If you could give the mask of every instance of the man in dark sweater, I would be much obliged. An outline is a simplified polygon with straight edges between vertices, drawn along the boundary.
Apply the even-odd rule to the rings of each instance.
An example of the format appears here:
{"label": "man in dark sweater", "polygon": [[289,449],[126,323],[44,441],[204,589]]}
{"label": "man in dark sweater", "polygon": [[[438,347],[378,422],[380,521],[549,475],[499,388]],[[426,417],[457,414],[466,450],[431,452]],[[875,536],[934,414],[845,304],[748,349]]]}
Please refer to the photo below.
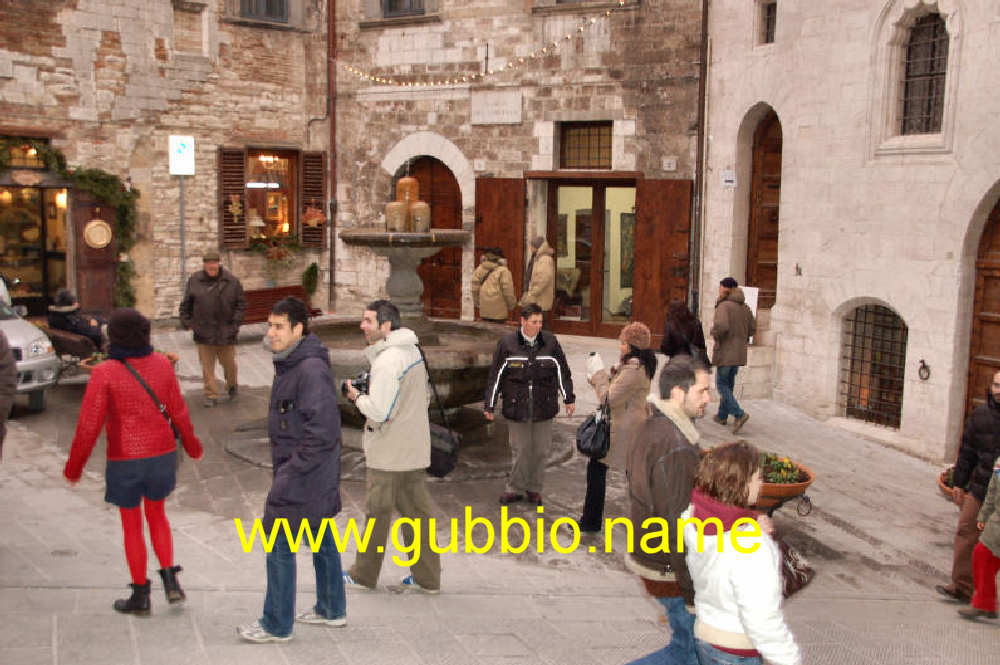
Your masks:
{"label": "man in dark sweater", "polygon": [[[683,551],[678,551],[678,539],[675,529],[679,517],[689,504],[695,470],[699,460],[697,441],[699,437],[692,419],[702,417],[710,400],[708,368],[698,356],[679,355],[670,359],[661,372],[659,382],[659,398],[650,395],[651,414],[639,431],[626,461],[632,524],[635,530],[635,542],[642,544],[626,556],[626,567],[640,577],[648,593],[663,605],[672,633],[671,642],[663,649],[647,656],[634,663],[674,663],[684,665],[698,665],[694,636],[694,617],[686,606],[693,606],[694,592]],[[642,526],[649,518],[660,518],[664,523]]]}
{"label": "man in dark sweater", "polygon": [[993,375],[991,386],[987,391],[987,403],[976,408],[966,423],[958,456],[953,473],[953,499],[960,509],[958,524],[954,540],[952,580],[950,585],[936,585],[935,590],[948,598],[966,603],[970,600],[974,591],[972,568],[972,554],[979,538],[977,516],[985,496],[994,465],[1000,453],[1000,371]]}

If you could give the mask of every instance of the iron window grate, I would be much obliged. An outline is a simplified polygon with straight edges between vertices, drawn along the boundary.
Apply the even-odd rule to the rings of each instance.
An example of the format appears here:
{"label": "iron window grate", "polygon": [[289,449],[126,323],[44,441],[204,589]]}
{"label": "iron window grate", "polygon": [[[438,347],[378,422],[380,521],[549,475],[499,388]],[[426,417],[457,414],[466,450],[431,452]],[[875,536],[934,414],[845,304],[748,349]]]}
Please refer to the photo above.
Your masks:
{"label": "iron window grate", "polygon": [[383,0],[383,14],[385,18],[407,16],[420,15],[424,14],[424,0]]}
{"label": "iron window grate", "polygon": [[877,305],[868,305],[854,309],[844,320],[842,347],[840,389],[840,405],[847,416],[894,428],[900,427],[908,328],[902,319],[889,308]]}
{"label": "iron window grate", "polygon": [[777,1],[764,2],[761,7],[761,26],[762,30],[761,39],[761,43],[774,43],[775,39],[777,7]]}
{"label": "iron window grate", "polygon": [[944,21],[939,14],[934,13],[919,18],[911,30],[905,51],[904,74],[901,104],[901,134],[939,133],[941,129],[943,114],[944,94],[949,45],[949,38]]}
{"label": "iron window grate", "polygon": [[612,122],[561,122],[560,149],[560,169],[610,169],[612,165],[611,153],[612,147]]}
{"label": "iron window grate", "polygon": [[274,22],[288,22],[288,0],[240,0],[240,13],[241,17]]}

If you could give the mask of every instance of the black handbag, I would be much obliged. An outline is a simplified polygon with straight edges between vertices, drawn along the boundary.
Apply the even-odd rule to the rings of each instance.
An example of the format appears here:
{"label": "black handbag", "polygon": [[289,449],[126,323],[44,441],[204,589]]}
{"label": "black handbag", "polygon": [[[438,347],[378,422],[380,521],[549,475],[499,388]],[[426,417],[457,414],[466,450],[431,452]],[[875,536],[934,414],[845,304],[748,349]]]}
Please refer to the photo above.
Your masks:
{"label": "black handbag", "polygon": [[576,435],[576,443],[578,451],[582,454],[596,460],[603,459],[608,453],[610,446],[610,412],[607,400],[605,400],[597,410],[592,414],[578,427]]}
{"label": "black handbag", "polygon": [[815,575],[815,571],[802,554],[793,548],[781,538],[776,538],[779,547],[781,558],[780,569],[782,580],[782,593],[786,599],[807,585]]}
{"label": "black handbag", "polygon": [[446,476],[457,467],[459,448],[461,444],[461,436],[450,428],[447,418],[439,399],[435,385],[430,379],[430,369],[421,345],[417,345],[425,366],[431,386],[437,408],[444,426],[430,423],[430,436],[431,448],[430,465],[425,469],[429,475],[439,478]]}

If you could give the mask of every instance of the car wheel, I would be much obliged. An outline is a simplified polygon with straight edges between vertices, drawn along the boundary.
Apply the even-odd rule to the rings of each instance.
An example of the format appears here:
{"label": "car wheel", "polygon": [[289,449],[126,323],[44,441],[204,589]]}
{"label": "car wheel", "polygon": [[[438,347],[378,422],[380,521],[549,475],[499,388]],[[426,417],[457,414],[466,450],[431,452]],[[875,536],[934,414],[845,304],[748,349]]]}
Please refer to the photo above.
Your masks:
{"label": "car wheel", "polygon": [[45,390],[36,390],[28,393],[28,404],[29,410],[37,412],[43,411],[45,407]]}

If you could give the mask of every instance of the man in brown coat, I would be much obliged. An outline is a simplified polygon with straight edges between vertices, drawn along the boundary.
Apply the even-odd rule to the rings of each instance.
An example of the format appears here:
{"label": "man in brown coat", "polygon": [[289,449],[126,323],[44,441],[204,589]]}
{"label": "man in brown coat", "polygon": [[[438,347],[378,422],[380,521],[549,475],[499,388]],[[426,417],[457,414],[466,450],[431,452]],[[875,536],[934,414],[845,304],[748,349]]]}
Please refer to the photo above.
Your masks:
{"label": "man in brown coat", "polygon": [[713,325],[710,332],[715,341],[711,363],[716,367],[716,384],[720,398],[718,414],[713,419],[718,423],[726,426],[729,414],[735,417],[733,433],[737,433],[749,419],[749,415],[742,410],[734,394],[735,380],[739,367],[746,365],[749,338],[755,334],[755,319],[750,309],[745,303],[744,293],[734,278],[728,276],[720,282],[719,295],[716,305]]}
{"label": "man in brown coat", "polygon": [[215,375],[215,365],[217,358],[223,368],[228,399],[233,400],[237,394],[237,368],[235,358],[235,347],[238,330],[243,319],[247,304],[240,281],[231,273],[220,266],[220,254],[215,250],[208,250],[203,255],[203,270],[196,272],[189,278],[184,297],[180,305],[180,318],[184,329],[193,329],[203,373],[205,396],[204,407],[214,407],[220,397]]}
{"label": "man in brown coat", "polygon": [[542,236],[537,236],[531,241],[531,245],[533,253],[528,266],[528,274],[529,278],[528,287],[518,303],[521,307],[533,303],[538,305],[543,312],[544,328],[551,329],[551,312],[555,295],[555,278],[556,270],[555,265],[554,252]]}
{"label": "man in brown coat", "polygon": [[17,384],[17,375],[16,362],[5,334],[0,330],[0,455],[2,455],[2,447],[7,431],[6,424],[15,397]]}

